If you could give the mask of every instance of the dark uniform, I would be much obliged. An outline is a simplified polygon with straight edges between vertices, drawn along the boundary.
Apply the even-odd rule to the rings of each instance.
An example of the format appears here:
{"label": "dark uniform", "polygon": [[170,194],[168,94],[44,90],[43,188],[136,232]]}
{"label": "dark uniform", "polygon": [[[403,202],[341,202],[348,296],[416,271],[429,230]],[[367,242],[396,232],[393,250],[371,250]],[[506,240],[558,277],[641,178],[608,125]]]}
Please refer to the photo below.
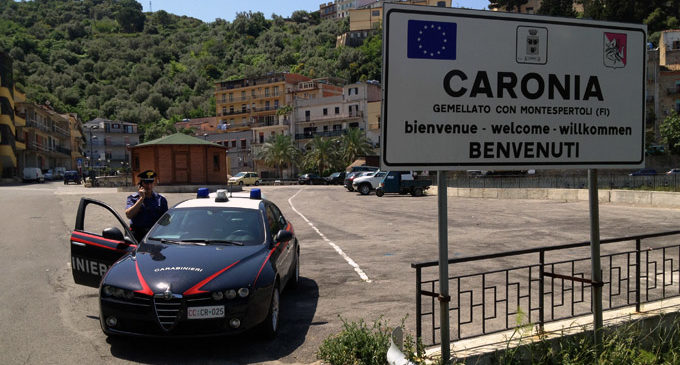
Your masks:
{"label": "dark uniform", "polygon": [[[155,192],[152,192],[152,197],[145,198],[139,211],[130,221],[130,227],[137,241],[140,242],[141,240],[156,222],[168,209],[168,203],[166,198]],[[127,201],[126,210],[135,204],[140,198],[139,192],[127,196]],[[142,175],[151,171],[147,171],[137,176],[144,179],[155,178],[155,173],[142,176]]]}

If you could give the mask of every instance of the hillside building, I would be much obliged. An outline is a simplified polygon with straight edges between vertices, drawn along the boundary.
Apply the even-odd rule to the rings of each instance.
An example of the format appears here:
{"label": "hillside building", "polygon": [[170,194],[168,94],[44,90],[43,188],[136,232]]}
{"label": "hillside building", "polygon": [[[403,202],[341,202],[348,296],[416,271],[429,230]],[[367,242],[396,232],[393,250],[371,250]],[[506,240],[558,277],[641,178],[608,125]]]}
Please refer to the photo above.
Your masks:
{"label": "hillside building", "polygon": [[96,169],[111,168],[115,169],[128,167],[130,162],[129,149],[134,146],[139,144],[140,132],[139,134],[137,124],[128,122],[114,121],[102,118],[97,118],[84,124],[84,137],[87,142],[84,153],[85,155],[84,167]]}

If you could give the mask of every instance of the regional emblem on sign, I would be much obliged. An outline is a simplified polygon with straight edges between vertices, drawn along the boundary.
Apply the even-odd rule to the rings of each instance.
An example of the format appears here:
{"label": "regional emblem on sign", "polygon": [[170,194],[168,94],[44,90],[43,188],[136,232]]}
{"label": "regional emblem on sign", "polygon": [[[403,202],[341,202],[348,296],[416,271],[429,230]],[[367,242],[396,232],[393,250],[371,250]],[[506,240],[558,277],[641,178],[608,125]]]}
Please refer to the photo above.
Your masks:
{"label": "regional emblem on sign", "polygon": [[627,38],[627,34],[617,33],[612,33],[604,32],[604,66],[612,68],[622,68],[626,66]]}

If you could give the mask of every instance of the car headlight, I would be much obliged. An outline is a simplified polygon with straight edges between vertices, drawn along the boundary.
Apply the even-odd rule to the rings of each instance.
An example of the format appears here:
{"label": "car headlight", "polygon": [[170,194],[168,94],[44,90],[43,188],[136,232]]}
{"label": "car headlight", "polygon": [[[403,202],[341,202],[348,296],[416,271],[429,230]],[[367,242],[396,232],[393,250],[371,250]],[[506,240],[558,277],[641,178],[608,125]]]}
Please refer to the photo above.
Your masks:
{"label": "car headlight", "polygon": [[212,293],[212,298],[217,301],[222,300],[224,298],[224,294],[222,292],[218,291]]}
{"label": "car headlight", "polygon": [[118,298],[132,299],[134,297],[134,293],[132,290],[128,290],[112,286],[107,285],[103,287],[102,293],[106,296]]}
{"label": "car headlight", "polygon": [[248,296],[249,294],[249,289],[247,288],[240,288],[238,291],[238,295],[242,298],[244,298]]}
{"label": "car headlight", "polygon": [[230,290],[225,291],[225,297],[230,300],[235,298],[237,294],[235,290],[234,289],[230,289]]}

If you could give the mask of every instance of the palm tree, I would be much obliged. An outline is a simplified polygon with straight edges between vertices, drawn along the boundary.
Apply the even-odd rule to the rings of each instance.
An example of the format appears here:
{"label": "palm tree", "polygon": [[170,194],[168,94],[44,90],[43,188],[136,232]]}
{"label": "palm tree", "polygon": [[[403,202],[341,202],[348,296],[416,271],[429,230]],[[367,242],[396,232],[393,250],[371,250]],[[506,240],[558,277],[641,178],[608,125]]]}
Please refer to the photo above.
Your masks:
{"label": "palm tree", "polygon": [[360,156],[365,156],[372,151],[372,147],[368,139],[363,132],[363,131],[358,128],[350,128],[339,138],[342,152],[342,157],[346,165],[350,164],[356,160]]}
{"label": "palm tree", "polygon": [[305,168],[318,170],[319,176],[323,176],[323,172],[332,166],[337,158],[337,151],[335,146],[336,144],[334,139],[327,138],[316,136],[306,145],[310,148],[304,157],[304,162]]}
{"label": "palm tree", "polygon": [[297,149],[294,145],[290,136],[279,134],[277,134],[264,143],[256,154],[256,158],[264,161],[267,166],[278,168],[279,177],[283,177],[282,174],[283,168],[287,166],[291,166],[296,163],[299,153]]}

